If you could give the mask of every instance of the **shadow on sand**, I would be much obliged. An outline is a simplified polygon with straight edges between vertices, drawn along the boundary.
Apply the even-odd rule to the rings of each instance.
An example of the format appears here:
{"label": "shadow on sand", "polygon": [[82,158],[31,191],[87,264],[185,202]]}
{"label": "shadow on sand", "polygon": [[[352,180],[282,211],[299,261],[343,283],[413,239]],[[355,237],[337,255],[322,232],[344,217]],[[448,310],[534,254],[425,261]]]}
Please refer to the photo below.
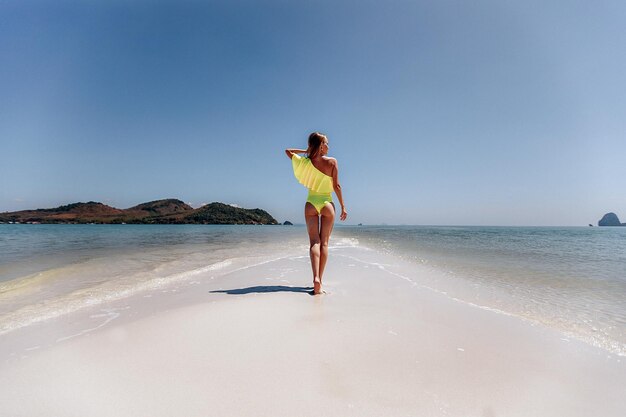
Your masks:
{"label": "shadow on sand", "polygon": [[208,292],[213,293],[225,293],[231,295],[238,295],[254,293],[263,293],[284,292],[288,292],[305,293],[313,296],[313,287],[300,287],[277,285],[275,286],[256,286],[244,288],[231,289],[225,290],[213,290]]}

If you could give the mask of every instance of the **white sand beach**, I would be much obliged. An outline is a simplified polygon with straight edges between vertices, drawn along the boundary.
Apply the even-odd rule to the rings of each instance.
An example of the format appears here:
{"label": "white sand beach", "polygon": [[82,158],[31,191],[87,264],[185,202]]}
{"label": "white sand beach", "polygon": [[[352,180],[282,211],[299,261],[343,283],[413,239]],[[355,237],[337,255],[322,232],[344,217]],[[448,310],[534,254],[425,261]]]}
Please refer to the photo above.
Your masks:
{"label": "white sand beach", "polygon": [[166,289],[148,292],[0,335],[0,416],[65,416],[274,416],[524,416],[626,416],[626,359],[526,321],[460,302],[425,287],[427,270],[408,270],[399,259],[357,247],[333,247],[324,277],[325,296],[310,296],[310,265],[308,254],[274,260],[211,279],[208,274]]}

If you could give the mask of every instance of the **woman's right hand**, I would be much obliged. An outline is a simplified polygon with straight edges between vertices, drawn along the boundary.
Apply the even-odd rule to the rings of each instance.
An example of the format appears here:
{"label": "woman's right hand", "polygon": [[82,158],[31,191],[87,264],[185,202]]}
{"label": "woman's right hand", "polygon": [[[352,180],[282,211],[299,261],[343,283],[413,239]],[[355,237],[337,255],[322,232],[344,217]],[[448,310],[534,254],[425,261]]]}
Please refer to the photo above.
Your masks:
{"label": "woman's right hand", "polygon": [[347,210],[346,212],[345,207],[342,207],[341,216],[340,214],[340,219],[341,221],[345,221],[347,217]]}

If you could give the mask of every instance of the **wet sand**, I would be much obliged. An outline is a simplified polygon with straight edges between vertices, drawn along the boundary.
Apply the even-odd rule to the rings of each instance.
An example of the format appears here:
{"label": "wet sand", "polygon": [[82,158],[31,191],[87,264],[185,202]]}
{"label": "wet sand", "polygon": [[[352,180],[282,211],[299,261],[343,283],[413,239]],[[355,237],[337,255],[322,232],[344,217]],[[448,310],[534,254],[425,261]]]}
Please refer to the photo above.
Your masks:
{"label": "wet sand", "polygon": [[141,294],[91,311],[85,310],[0,336],[0,414],[10,416],[290,416],[626,416],[626,360],[541,326],[456,301],[423,285],[425,271],[415,270],[392,257],[356,247],[334,247],[324,276],[326,295],[312,296],[309,256],[285,258],[247,267],[211,280],[207,275],[162,291]]}

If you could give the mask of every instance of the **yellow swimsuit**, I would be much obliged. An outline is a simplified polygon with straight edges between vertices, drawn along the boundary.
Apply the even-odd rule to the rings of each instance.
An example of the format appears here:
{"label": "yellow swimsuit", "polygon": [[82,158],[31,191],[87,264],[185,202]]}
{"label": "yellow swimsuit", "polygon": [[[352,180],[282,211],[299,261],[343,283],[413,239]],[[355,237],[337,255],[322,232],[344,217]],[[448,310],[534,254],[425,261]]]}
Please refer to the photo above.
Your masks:
{"label": "yellow swimsuit", "polygon": [[325,174],[320,171],[314,166],[309,158],[293,154],[292,159],[292,164],[295,177],[299,182],[309,189],[309,193],[306,201],[311,203],[316,209],[319,215],[321,210],[327,202],[332,202],[331,192],[333,191],[333,182],[332,177]]}

